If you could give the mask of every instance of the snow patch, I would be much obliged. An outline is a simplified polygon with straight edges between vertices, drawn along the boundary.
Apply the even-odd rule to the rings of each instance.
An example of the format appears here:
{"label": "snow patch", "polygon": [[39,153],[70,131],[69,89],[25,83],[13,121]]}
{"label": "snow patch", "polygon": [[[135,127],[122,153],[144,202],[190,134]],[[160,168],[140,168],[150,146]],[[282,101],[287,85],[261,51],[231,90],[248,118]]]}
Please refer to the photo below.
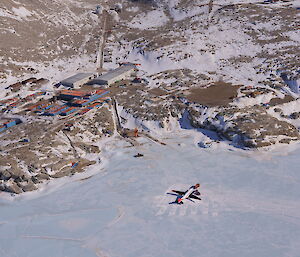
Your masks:
{"label": "snow patch", "polygon": [[18,17],[23,18],[28,18],[26,17],[31,16],[34,14],[28,10],[24,7],[14,8],[13,6],[12,10]]}
{"label": "snow patch", "polygon": [[140,14],[133,18],[133,19],[129,25],[128,26],[132,28],[135,28],[143,30],[143,29],[147,29],[156,28],[160,27],[164,25],[168,22],[168,19],[164,11],[160,10],[154,10],[144,14]]}

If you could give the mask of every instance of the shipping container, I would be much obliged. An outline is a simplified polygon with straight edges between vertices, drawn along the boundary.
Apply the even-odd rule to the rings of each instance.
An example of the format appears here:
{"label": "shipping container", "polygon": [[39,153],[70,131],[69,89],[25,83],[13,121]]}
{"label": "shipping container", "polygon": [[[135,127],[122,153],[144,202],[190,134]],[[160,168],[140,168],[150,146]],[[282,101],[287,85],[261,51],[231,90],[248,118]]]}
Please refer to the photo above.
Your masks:
{"label": "shipping container", "polygon": [[14,98],[6,99],[1,101],[0,104],[1,105],[5,105],[10,104],[16,102],[20,100],[21,99],[16,97]]}
{"label": "shipping container", "polygon": [[12,103],[9,105],[9,107],[14,108],[21,104],[21,101],[17,101]]}
{"label": "shipping container", "polygon": [[50,108],[47,108],[47,111],[54,111],[62,107],[62,105],[56,104],[52,104]]}
{"label": "shipping container", "polygon": [[95,101],[96,100],[102,97],[100,96],[102,95],[96,94],[94,95],[89,98],[89,102]]}
{"label": "shipping container", "polygon": [[69,101],[70,100],[74,99],[75,98],[82,98],[89,94],[89,92],[87,91],[70,90],[69,90],[62,90],[59,95],[59,98],[65,100]]}
{"label": "shipping container", "polygon": [[103,89],[103,92],[100,92],[97,94],[92,95],[89,99],[89,103],[90,103],[101,98],[104,98],[102,97],[110,92],[108,91],[104,91]]}
{"label": "shipping container", "polygon": [[27,110],[34,111],[42,111],[43,109],[48,107],[49,108],[53,105],[51,104],[47,101],[42,101],[38,103],[28,107]]}
{"label": "shipping container", "polygon": [[2,131],[6,130],[6,127],[2,125],[0,127],[0,132],[4,132]]}
{"label": "shipping container", "polygon": [[64,106],[58,105],[56,105],[56,106],[50,109],[46,112],[45,111],[44,115],[54,116],[59,114],[70,107],[66,106],[68,105],[62,105]]}
{"label": "shipping container", "polygon": [[78,100],[73,100],[71,103],[71,105],[76,106],[82,107],[88,105],[89,101],[88,100],[80,99],[76,99]]}
{"label": "shipping container", "polygon": [[39,96],[45,95],[45,92],[36,92],[38,93],[31,94],[25,97],[24,99],[28,101],[32,100]]}
{"label": "shipping container", "polygon": [[45,92],[38,92],[34,94],[37,96],[45,95],[47,93]]}
{"label": "shipping container", "polygon": [[6,128],[9,128],[16,125],[16,120],[12,119],[11,120],[7,120],[4,124]]}
{"label": "shipping container", "polygon": [[92,110],[92,108],[86,108],[82,110],[77,114],[82,115]]}
{"label": "shipping container", "polygon": [[32,94],[27,96],[24,98],[27,102],[28,101],[33,100],[35,98],[35,94]]}
{"label": "shipping container", "polygon": [[76,107],[71,107],[67,109],[62,112],[61,115],[66,116],[78,110],[78,108]]}
{"label": "shipping container", "polygon": [[102,106],[103,103],[99,102],[95,102],[97,103],[94,103],[88,106],[88,108],[94,108]]}
{"label": "shipping container", "polygon": [[55,104],[51,104],[49,102],[39,105],[33,109],[32,110],[32,111],[37,112],[41,112],[49,109]]}
{"label": "shipping container", "polygon": [[22,123],[23,122],[19,119],[4,119],[0,121],[0,132],[1,132],[18,124]]}
{"label": "shipping container", "polygon": [[38,104],[34,104],[32,105],[27,107],[27,110],[30,111],[35,111],[33,110],[37,108],[37,107],[41,105],[40,103]]}

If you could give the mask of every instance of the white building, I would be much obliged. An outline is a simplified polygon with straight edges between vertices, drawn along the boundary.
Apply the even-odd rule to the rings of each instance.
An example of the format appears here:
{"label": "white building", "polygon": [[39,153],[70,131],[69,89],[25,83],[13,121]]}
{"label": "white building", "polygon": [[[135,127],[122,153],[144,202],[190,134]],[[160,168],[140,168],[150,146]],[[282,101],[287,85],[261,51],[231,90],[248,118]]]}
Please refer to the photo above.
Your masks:
{"label": "white building", "polygon": [[114,70],[110,71],[109,72],[98,77],[91,81],[90,84],[107,85],[109,85],[121,80],[128,78],[136,71],[136,66],[133,64],[125,64]]}
{"label": "white building", "polygon": [[85,84],[94,78],[95,78],[95,75],[92,73],[79,73],[77,74],[72,76],[62,81],[61,82],[62,85],[68,87],[74,88],[78,88]]}

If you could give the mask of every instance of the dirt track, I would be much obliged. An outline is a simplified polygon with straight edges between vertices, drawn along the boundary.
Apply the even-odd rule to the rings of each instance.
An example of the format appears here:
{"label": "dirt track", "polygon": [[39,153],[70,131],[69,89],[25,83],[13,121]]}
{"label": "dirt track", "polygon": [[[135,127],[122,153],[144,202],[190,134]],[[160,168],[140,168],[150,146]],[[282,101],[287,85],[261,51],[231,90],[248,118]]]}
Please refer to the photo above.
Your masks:
{"label": "dirt track", "polygon": [[187,97],[189,101],[197,103],[211,107],[218,106],[225,106],[233,100],[237,95],[237,91],[240,86],[234,86],[230,84],[223,82],[218,82],[213,85],[207,88],[200,88],[192,89],[190,90],[191,94],[187,96]]}

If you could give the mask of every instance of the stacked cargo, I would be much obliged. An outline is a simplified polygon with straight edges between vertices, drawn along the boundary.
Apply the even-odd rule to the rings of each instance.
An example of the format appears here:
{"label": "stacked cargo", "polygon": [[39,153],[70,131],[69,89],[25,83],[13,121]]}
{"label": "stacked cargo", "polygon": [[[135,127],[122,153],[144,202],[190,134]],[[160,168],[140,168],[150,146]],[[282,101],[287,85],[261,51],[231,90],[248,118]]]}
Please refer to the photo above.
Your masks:
{"label": "stacked cargo", "polygon": [[0,106],[5,106],[7,104],[8,100],[1,100],[0,102]]}
{"label": "stacked cargo", "polygon": [[34,105],[28,108],[28,110],[30,110],[34,112],[42,112],[52,107],[54,105],[50,103],[51,102],[45,101],[45,102]]}
{"label": "stacked cargo", "polygon": [[48,115],[53,116],[59,115],[60,114],[69,107],[65,106],[62,106],[61,108],[48,112]]}
{"label": "stacked cargo", "polygon": [[45,92],[37,92],[33,95],[38,96],[45,95],[47,93]]}
{"label": "stacked cargo", "polygon": [[47,115],[48,112],[52,112],[53,111],[60,108],[61,106],[57,104],[51,104],[51,105],[44,107],[43,106],[43,105],[38,108],[41,109],[45,112],[42,114]]}
{"label": "stacked cargo", "polygon": [[19,100],[19,98],[15,97],[13,98],[7,99],[0,101],[0,105],[5,106],[9,104],[13,103]]}
{"label": "stacked cargo", "polygon": [[103,93],[107,91],[103,90],[104,89],[98,89],[96,90],[90,91],[89,94],[84,98],[90,99],[91,96],[95,95],[99,94],[98,95]]}
{"label": "stacked cargo", "polygon": [[45,95],[45,92],[39,92],[32,94],[25,97],[24,100],[26,101],[30,101],[34,99],[39,96]]}
{"label": "stacked cargo", "polygon": [[6,121],[5,120],[4,125],[7,127],[5,128],[9,128],[16,125],[16,120],[14,119],[10,119]]}
{"label": "stacked cargo", "polygon": [[72,90],[62,90],[59,95],[59,98],[63,100],[67,100],[67,101],[71,100],[75,98],[79,99],[84,97],[88,95],[90,93],[86,91]]}
{"label": "stacked cargo", "polygon": [[86,108],[82,110],[77,114],[82,115],[90,111],[91,110],[93,109],[90,108]]}
{"label": "stacked cargo", "polygon": [[10,104],[9,104],[8,108],[14,108],[19,106],[22,102],[20,99],[16,101]]}
{"label": "stacked cargo", "polygon": [[108,91],[102,90],[98,90],[98,91],[97,93],[92,95],[91,97],[90,95],[89,102],[90,103],[91,103],[100,99],[100,98],[104,98],[102,97],[110,92]]}
{"label": "stacked cargo", "polygon": [[69,103],[72,105],[82,107],[86,106],[97,100],[102,97],[110,91],[100,90],[98,90],[91,93],[90,94],[85,96],[84,99],[74,99]]}
{"label": "stacked cargo", "polygon": [[102,106],[103,102],[96,102],[92,104],[87,108],[93,108],[91,109],[96,108]]}
{"label": "stacked cargo", "polygon": [[56,105],[53,105],[50,109],[45,112],[44,111],[44,115],[54,116],[59,114],[63,112],[65,110],[69,108],[67,105],[60,105],[54,104]]}
{"label": "stacked cargo", "polygon": [[30,101],[34,99],[35,98],[35,94],[32,94],[27,96],[23,99],[26,101]]}
{"label": "stacked cargo", "polygon": [[11,107],[15,107],[23,102],[25,102],[30,101],[39,96],[44,95],[45,95],[45,92],[38,92],[27,96],[24,98],[16,97],[8,99],[7,99],[0,101],[0,106],[5,106],[7,105]]}
{"label": "stacked cargo", "polygon": [[36,103],[38,104],[33,104],[27,107],[27,110],[30,111],[34,111],[42,104],[40,103]]}
{"label": "stacked cargo", "polygon": [[[66,116],[70,114],[79,110],[79,107],[84,107],[86,108],[79,113],[84,113],[94,108],[102,105],[104,101],[109,98],[103,97],[110,92],[102,89],[98,90],[81,91],[79,90],[61,90],[58,96],[58,99],[62,99],[65,104],[58,104],[56,100],[57,97],[54,97],[50,100],[43,100],[31,105],[27,106],[27,110],[45,115],[52,116],[59,115]],[[31,94],[22,99],[16,98],[9,99],[2,101],[0,101],[0,105],[11,103],[10,106],[15,107],[21,103],[25,103],[32,100],[37,97],[45,94],[45,92],[36,92],[38,93]]]}
{"label": "stacked cargo", "polygon": [[66,116],[78,110],[78,108],[76,107],[70,107],[68,108],[62,112],[61,111],[61,115]]}
{"label": "stacked cargo", "polygon": [[1,120],[0,123],[0,132],[2,132],[8,128],[5,126],[5,121]]}
{"label": "stacked cargo", "polygon": [[99,107],[104,103],[102,102],[96,102],[94,103],[93,103],[86,108],[80,111],[78,114],[82,115],[86,113],[95,108]]}
{"label": "stacked cargo", "polygon": [[6,104],[6,100],[1,100],[0,102],[0,106],[4,106]]}
{"label": "stacked cargo", "polygon": [[85,106],[89,104],[89,101],[88,100],[80,99],[76,99],[78,100],[74,100],[70,102],[70,104],[76,106],[81,107]]}
{"label": "stacked cargo", "polygon": [[104,93],[100,94],[96,94],[90,97],[89,99],[89,103],[93,102],[93,101],[97,100],[102,97]]}
{"label": "stacked cargo", "polygon": [[16,119],[4,119],[6,120],[1,120],[0,123],[0,132],[2,132],[9,128],[10,128],[22,122],[20,121],[22,120]]}
{"label": "stacked cargo", "polygon": [[108,97],[103,97],[100,99],[104,102],[102,103],[109,103],[110,102],[110,98]]}
{"label": "stacked cargo", "polygon": [[3,132],[5,129],[6,131],[6,129],[5,125],[1,124],[0,125],[0,132]]}

